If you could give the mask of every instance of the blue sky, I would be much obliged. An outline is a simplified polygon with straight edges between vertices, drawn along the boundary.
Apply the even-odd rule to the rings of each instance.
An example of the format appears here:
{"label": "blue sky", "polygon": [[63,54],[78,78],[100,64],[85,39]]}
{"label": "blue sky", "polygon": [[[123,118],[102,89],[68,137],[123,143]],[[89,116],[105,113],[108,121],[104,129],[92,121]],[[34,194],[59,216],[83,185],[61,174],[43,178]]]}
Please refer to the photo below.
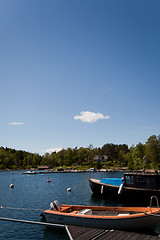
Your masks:
{"label": "blue sky", "polygon": [[102,147],[105,143],[135,145],[140,142],[145,143],[150,136],[160,134],[160,16],[160,0],[154,0],[111,0],[16,0],[0,0],[0,7],[0,114],[0,146],[18,149],[41,154],[63,148],[87,147],[91,144],[95,147]]}

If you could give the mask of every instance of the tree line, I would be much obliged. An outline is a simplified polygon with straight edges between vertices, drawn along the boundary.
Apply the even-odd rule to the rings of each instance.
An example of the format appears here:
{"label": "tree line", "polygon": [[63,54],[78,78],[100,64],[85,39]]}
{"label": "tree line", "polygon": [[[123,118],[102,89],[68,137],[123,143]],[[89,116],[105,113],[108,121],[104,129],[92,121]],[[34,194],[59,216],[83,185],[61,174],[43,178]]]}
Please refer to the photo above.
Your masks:
{"label": "tree line", "polygon": [[[125,167],[130,170],[136,170],[145,168],[150,169],[160,169],[160,136],[153,135],[148,138],[145,144],[139,143],[135,146],[128,147],[126,144],[122,144],[118,145],[110,143],[104,144],[101,148],[93,147],[93,145],[89,145],[87,148],[81,147],[79,148],[75,147],[74,149],[70,148],[64,149],[58,152],[46,153],[42,156],[36,153],[30,153],[25,151],[8,148],[0,147],[0,169],[25,169],[36,168],[39,166],[47,166],[52,169],[70,168],[79,169],[86,169],[92,167],[97,169],[104,168],[106,169],[111,168],[123,168]],[[95,156],[105,156],[104,160],[95,160]]]}

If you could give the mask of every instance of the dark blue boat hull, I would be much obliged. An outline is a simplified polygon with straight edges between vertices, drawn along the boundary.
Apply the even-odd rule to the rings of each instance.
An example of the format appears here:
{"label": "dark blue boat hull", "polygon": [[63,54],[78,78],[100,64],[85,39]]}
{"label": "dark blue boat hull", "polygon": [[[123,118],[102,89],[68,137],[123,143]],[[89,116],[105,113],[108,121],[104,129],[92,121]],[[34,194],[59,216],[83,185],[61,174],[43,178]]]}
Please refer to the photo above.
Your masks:
{"label": "dark blue boat hull", "polygon": [[102,197],[106,199],[115,201],[122,203],[125,203],[125,205],[130,206],[149,206],[150,204],[150,200],[151,196],[157,196],[160,202],[160,191],[158,190],[134,188],[126,187],[124,186],[122,189],[121,194],[118,194],[119,188],[119,186],[116,186],[103,183],[100,183],[100,180],[94,179],[89,179],[89,183],[92,191],[95,195]]}

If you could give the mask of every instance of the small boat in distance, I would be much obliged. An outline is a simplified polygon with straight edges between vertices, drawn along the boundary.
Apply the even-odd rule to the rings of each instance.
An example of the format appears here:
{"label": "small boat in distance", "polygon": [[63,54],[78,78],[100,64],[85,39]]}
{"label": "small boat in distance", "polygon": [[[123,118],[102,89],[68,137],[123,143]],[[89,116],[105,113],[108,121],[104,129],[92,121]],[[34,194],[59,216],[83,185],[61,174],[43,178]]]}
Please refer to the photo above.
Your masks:
{"label": "small boat in distance", "polygon": [[50,210],[46,210],[41,214],[46,222],[57,224],[70,225],[75,225],[79,226],[92,227],[109,229],[128,230],[136,231],[149,230],[153,230],[160,225],[160,211],[159,206],[155,207],[140,207],[115,207],[93,206],[71,205],[60,205],[57,200],[50,204]]}
{"label": "small boat in distance", "polygon": [[147,205],[148,207],[151,196],[157,196],[159,200],[160,198],[160,176],[157,172],[155,173],[148,173],[144,172],[138,173],[132,172],[134,173],[124,173],[124,177],[122,178],[104,178],[100,180],[90,178],[89,181],[90,187],[92,191],[94,194],[103,196],[103,198],[125,203],[128,204],[126,205],[131,204],[135,206],[142,205],[143,202],[143,206]]}
{"label": "small boat in distance", "polygon": [[27,172],[26,170],[26,174],[36,174],[36,172],[28,170]]}

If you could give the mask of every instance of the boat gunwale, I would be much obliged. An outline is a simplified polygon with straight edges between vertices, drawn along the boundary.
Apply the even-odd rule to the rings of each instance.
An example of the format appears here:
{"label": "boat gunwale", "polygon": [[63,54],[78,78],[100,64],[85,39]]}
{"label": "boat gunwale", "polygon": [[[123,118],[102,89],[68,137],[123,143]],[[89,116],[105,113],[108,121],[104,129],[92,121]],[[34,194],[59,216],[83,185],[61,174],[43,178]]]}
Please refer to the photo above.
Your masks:
{"label": "boat gunwale", "polygon": [[151,208],[151,210],[150,211],[150,207],[106,207],[100,206],[102,207],[96,206],[92,206],[74,205],[62,205],[62,209],[64,207],[72,208],[73,207],[84,209],[90,209],[94,211],[95,210],[107,211],[107,209],[111,211],[124,212],[139,212],[137,213],[131,214],[127,214],[127,213],[123,215],[105,215],[107,216],[99,215],[88,215],[90,214],[83,215],[75,213],[69,212],[62,211],[64,210],[59,211],[49,210],[45,210],[44,213],[49,214],[66,216],[75,217],[85,218],[104,219],[125,219],[125,218],[129,219],[133,218],[132,219],[141,217],[145,217],[152,216],[160,214],[160,209],[156,208]]}
{"label": "boat gunwale", "polygon": [[118,186],[106,183],[101,183],[100,181],[102,180],[94,179],[90,178],[89,181],[91,179],[96,181],[92,181],[95,182],[103,186],[104,185],[110,186],[115,188],[119,189],[120,186]]}
{"label": "boat gunwale", "polygon": [[[152,192],[160,192],[160,189],[147,189],[141,188],[129,187],[124,185],[123,188],[127,190],[133,190],[139,192],[137,191]],[[101,180],[90,178],[89,177],[89,182],[90,180],[93,184],[94,183],[104,186],[102,185],[107,186],[109,186],[110,187],[119,189],[120,186],[113,185],[106,183],[102,183],[100,182]]]}

